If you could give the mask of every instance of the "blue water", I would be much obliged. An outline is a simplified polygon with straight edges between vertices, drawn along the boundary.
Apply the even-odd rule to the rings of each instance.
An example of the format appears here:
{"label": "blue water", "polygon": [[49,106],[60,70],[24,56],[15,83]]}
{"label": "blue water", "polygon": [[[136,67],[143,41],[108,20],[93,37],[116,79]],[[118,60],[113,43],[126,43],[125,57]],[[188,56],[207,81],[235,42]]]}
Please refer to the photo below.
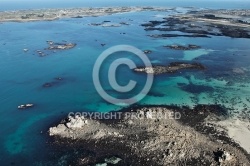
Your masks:
{"label": "blue water", "polygon": [[[161,19],[160,15],[169,14],[158,12],[141,12],[137,13],[116,14],[111,16],[93,17],[78,19],[65,19],[49,22],[9,23],[0,24],[0,108],[1,117],[0,124],[1,128],[0,133],[0,165],[10,165],[13,161],[17,165],[33,165],[48,160],[51,149],[46,143],[47,139],[47,129],[52,125],[72,111],[98,111],[103,112],[120,109],[121,107],[107,103],[97,94],[92,81],[92,70],[96,59],[103,51],[111,46],[122,44],[132,45],[140,49],[149,49],[154,52],[148,55],[153,64],[164,64],[175,61],[192,61],[194,57],[198,58],[197,62],[203,63],[209,70],[196,72],[190,71],[156,77],[151,92],[139,104],[172,104],[192,106],[196,104],[223,104],[232,109],[241,109],[245,103],[250,109],[250,103],[245,100],[250,97],[249,85],[250,39],[232,39],[228,37],[196,38],[185,38],[155,39],[145,36],[154,32],[145,32],[139,24],[152,20]],[[58,42],[65,40],[69,42],[77,43],[76,47],[70,50],[53,52],[48,52],[47,57],[39,57],[35,50],[42,50],[47,47],[46,40],[52,40]],[[125,83],[130,79],[136,80],[139,85],[138,89],[142,88],[146,76],[136,74],[124,67],[118,74],[120,83]],[[209,7],[214,8],[239,8],[246,7],[247,1],[243,1],[236,4],[228,3],[221,5],[210,3],[182,3],[183,6]],[[37,4],[31,3],[15,6],[9,6],[1,5],[1,9],[11,9],[47,7],[74,7],[74,4],[65,3],[55,4]],[[161,46],[175,43],[180,44],[196,44],[201,46],[202,50],[186,52],[170,50]],[[201,88],[197,93],[190,93],[179,86],[180,83],[187,84],[191,83],[211,87],[215,90],[208,92]],[[130,23],[130,26],[115,27],[94,27],[87,24],[92,23],[97,23],[107,20],[117,23],[124,21]],[[96,1],[90,4],[86,2],[82,6],[107,6],[130,5],[130,3],[103,3]],[[106,65],[118,57],[129,57],[139,65],[142,63],[132,55],[123,53],[116,54],[107,61]],[[16,106],[25,103],[34,103],[35,107],[29,110],[19,111]],[[106,90],[118,97],[125,97],[121,94],[118,94],[112,91],[110,86],[106,84],[107,78],[103,77],[103,81]],[[233,68],[244,68],[245,74],[237,75],[232,72]],[[56,82],[55,86],[43,89],[42,85],[47,82]],[[232,101],[236,99],[244,102],[236,104],[227,104],[224,100]],[[230,87],[226,86],[227,81],[233,81],[234,85]],[[177,6],[181,3],[170,2],[171,6]],[[131,0],[132,5],[140,5],[140,3]],[[63,81],[57,81],[55,77],[62,77]],[[169,5],[161,0],[158,4]],[[28,48],[29,52],[23,52],[23,48]],[[103,48],[100,43],[107,43]],[[146,5],[154,4],[147,1]],[[103,76],[107,75],[103,70]]]}

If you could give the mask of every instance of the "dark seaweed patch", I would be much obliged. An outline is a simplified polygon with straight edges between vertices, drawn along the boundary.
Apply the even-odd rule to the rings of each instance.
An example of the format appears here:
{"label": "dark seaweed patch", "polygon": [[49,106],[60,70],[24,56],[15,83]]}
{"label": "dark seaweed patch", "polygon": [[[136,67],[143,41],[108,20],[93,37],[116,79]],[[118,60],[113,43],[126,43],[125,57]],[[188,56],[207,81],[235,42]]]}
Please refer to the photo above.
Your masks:
{"label": "dark seaweed patch", "polygon": [[214,88],[209,86],[203,85],[198,85],[191,83],[187,84],[183,85],[185,84],[178,84],[181,89],[187,92],[195,94],[198,94],[206,92],[213,92],[214,90]]}

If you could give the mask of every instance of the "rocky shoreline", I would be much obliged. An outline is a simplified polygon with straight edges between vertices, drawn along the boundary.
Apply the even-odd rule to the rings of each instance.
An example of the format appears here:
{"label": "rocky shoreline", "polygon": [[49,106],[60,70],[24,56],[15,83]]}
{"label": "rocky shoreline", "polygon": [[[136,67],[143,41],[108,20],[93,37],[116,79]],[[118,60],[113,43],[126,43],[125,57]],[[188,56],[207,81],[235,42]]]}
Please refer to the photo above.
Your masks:
{"label": "rocky shoreline", "polygon": [[[103,164],[107,163],[105,159],[110,158],[119,160],[117,165],[181,165],[185,164],[190,165],[249,165],[250,157],[248,153],[236,143],[225,133],[217,129],[205,120],[212,117],[218,120],[229,118],[228,112],[222,107],[215,105],[199,105],[193,109],[185,107],[180,108],[172,106],[136,106],[124,109],[117,112],[113,112],[107,113],[114,115],[120,113],[120,118],[100,119],[96,119],[88,117],[79,116],[67,118],[56,126],[50,128],[49,133],[54,139],[51,145],[59,148],[65,148],[71,151],[79,151],[83,149],[89,152],[88,155],[79,153],[75,153],[73,161],[65,159],[66,164],[83,165],[88,165]],[[131,113],[133,113],[133,117],[130,117]]]}
{"label": "rocky shoreline", "polygon": [[177,62],[173,62],[168,65],[164,66],[160,66],[144,67],[139,67],[134,69],[135,72],[144,72],[150,74],[154,74],[156,75],[166,73],[174,73],[180,70],[189,69],[203,70],[207,69],[201,64],[197,63],[193,63]]}
{"label": "rocky shoreline", "polygon": [[[236,10],[238,11],[232,10],[201,10],[199,11],[189,11],[188,13],[184,14],[173,15],[165,18],[162,20],[153,20],[146,23],[141,24],[141,26],[145,27],[145,31],[150,31],[168,32],[179,31],[185,34],[176,34],[170,33],[147,35],[155,38],[181,37],[200,37],[223,36],[227,36],[233,38],[250,38],[250,25],[249,20],[250,10]],[[243,20],[248,19],[248,22]]]}

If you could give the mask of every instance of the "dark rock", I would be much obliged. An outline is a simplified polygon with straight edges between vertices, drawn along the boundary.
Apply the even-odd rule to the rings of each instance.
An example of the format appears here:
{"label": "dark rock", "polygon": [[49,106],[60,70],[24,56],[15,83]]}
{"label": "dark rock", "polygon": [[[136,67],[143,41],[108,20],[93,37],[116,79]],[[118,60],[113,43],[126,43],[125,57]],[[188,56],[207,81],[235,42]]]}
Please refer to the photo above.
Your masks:
{"label": "dark rock", "polygon": [[103,24],[99,23],[92,23],[89,25],[94,26],[99,26]]}
{"label": "dark rock", "polygon": [[212,18],[213,19],[217,17],[213,14],[205,14],[204,17],[207,18],[211,19]]}
{"label": "dark rock", "polygon": [[44,17],[44,14],[38,14],[37,17]]}
{"label": "dark rock", "polygon": [[228,36],[234,38],[250,38],[250,36],[249,31],[243,30],[245,29],[236,28],[232,28],[225,26],[227,27],[223,26],[217,26],[220,27],[220,30],[224,36]]}
{"label": "dark rock", "polygon": [[154,24],[150,22],[148,23],[141,24],[141,26],[145,26],[146,27],[150,26],[154,26]]}
{"label": "dark rock", "polygon": [[49,87],[52,87],[53,86],[52,83],[46,83],[42,85],[44,86],[42,87],[47,87],[45,88]]}
{"label": "dark rock", "polygon": [[143,51],[145,54],[149,54],[153,52],[150,50],[145,50]]}
{"label": "dark rock", "polygon": [[83,18],[83,16],[77,16],[75,17],[71,17],[74,18]]}
{"label": "dark rock", "polygon": [[120,22],[121,25],[131,25],[129,23],[125,22]]}

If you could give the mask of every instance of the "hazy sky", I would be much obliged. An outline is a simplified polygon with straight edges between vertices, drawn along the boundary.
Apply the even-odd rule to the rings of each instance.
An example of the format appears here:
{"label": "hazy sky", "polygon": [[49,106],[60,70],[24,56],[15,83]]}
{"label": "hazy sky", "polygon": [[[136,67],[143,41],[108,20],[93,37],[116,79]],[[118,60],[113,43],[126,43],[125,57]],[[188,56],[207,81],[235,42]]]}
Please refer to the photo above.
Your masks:
{"label": "hazy sky", "polygon": [[0,10],[7,10],[26,9],[49,8],[53,8],[76,7],[92,7],[113,6],[156,6],[183,7],[192,6],[196,7],[211,8],[239,8],[250,9],[250,0],[0,0]]}
{"label": "hazy sky", "polygon": [[70,3],[77,2],[83,2],[81,1],[89,2],[93,1],[98,2],[105,2],[103,1],[109,2],[107,1],[113,2],[111,1],[115,2],[119,2],[120,1],[120,2],[125,1],[127,2],[132,1],[130,2],[137,1],[142,1],[140,2],[147,1],[156,1],[154,2],[161,1],[166,1],[164,2],[170,1],[185,2],[189,1],[196,2],[194,1],[201,2],[205,2],[212,1],[216,2],[223,1],[233,1],[237,2],[242,1],[249,1],[250,3],[250,0],[142,0],[144,1],[139,0],[0,0],[0,2],[30,2],[34,3],[39,2],[44,2],[48,3],[53,2],[66,2]]}

